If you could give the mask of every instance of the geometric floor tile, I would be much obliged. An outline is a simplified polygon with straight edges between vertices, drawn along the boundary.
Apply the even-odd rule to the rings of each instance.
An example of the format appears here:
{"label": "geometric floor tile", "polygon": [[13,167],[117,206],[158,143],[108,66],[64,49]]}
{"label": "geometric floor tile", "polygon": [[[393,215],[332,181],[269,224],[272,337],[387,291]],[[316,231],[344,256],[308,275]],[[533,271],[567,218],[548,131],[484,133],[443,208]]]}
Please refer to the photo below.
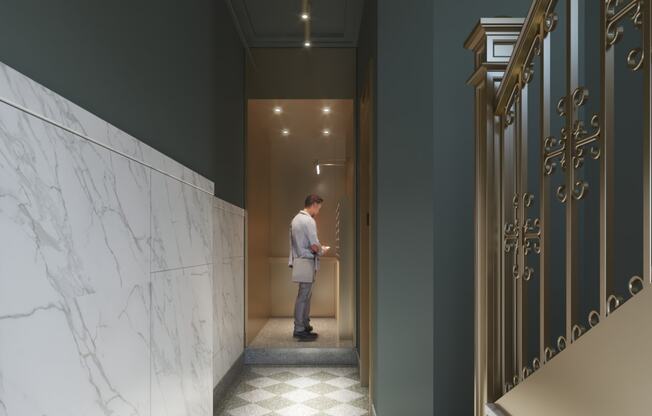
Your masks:
{"label": "geometric floor tile", "polygon": [[216,415],[224,416],[369,416],[368,389],[361,386],[357,369],[353,367],[275,367],[247,366],[237,385],[232,390],[232,396],[220,403],[216,404]]}
{"label": "geometric floor tile", "polygon": [[[298,389],[297,390],[283,394],[282,397],[286,399],[290,400],[295,403],[302,403],[309,400],[319,397],[319,395],[315,393],[306,390]],[[354,394],[356,393],[351,392]]]}
{"label": "geometric floor tile", "polygon": [[368,414],[368,411],[346,404],[342,404],[331,408],[325,411],[325,413],[331,416],[360,416]]}
{"label": "geometric floor tile", "polygon": [[347,403],[363,397],[363,395],[349,390],[339,390],[334,392],[326,394],[325,396],[343,403]]}
{"label": "geometric floor tile", "polygon": [[[318,380],[316,380],[309,377],[299,377],[290,380],[286,380],[285,383],[292,386],[303,389],[317,384],[322,383]],[[340,386],[335,386],[338,387]]]}
{"label": "geometric floor tile", "polygon": [[326,381],[325,383],[339,388],[344,389],[348,388],[356,384],[360,383],[356,381],[349,378],[343,377],[339,377],[334,379]]}
{"label": "geometric floor tile", "polygon": [[234,416],[262,416],[271,413],[271,411],[254,404],[250,404],[245,406],[229,410],[227,415]]}
{"label": "geometric floor tile", "polygon": [[261,389],[257,389],[249,392],[243,393],[238,395],[238,397],[248,402],[253,403],[259,402],[265,400],[275,397],[275,395],[266,391]]}
{"label": "geometric floor tile", "polygon": [[256,378],[252,380],[248,380],[247,383],[248,384],[255,387],[260,388],[268,387],[275,384],[281,383],[277,380],[272,379],[267,377],[259,377],[261,378]]}

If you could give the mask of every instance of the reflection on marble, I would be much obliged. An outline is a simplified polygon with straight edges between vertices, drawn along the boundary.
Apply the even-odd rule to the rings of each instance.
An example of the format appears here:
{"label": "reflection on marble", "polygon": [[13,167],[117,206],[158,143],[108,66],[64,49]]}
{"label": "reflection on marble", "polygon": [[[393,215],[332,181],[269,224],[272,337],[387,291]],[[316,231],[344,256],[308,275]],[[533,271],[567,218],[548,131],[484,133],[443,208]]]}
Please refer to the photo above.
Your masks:
{"label": "reflection on marble", "polygon": [[90,140],[171,176],[203,190],[210,194],[214,194],[214,184],[210,181],[105,121],[25,76],[5,64],[0,63],[0,99],[32,113],[38,117],[46,119]]}
{"label": "reflection on marble", "polygon": [[163,416],[207,416],[212,414],[212,298],[212,267],[209,265],[152,274],[152,336],[151,340],[152,362],[152,415]]}
{"label": "reflection on marble", "polygon": [[109,414],[149,415],[149,371],[145,364],[149,355],[149,169],[6,104],[0,103],[0,290],[0,374],[0,415],[62,414],[104,415]]}
{"label": "reflection on marble", "polygon": [[244,268],[244,237],[245,221],[244,210],[219,199],[215,198],[213,212],[214,242],[213,258],[214,268],[213,302],[214,324],[213,349],[213,385],[217,385],[242,354],[244,347],[244,287],[245,283]]}
{"label": "reflection on marble", "polygon": [[213,238],[212,231],[212,196],[177,180],[152,171],[151,187],[152,209],[151,223],[152,241],[152,256],[151,268],[153,272],[208,264],[212,263]]}

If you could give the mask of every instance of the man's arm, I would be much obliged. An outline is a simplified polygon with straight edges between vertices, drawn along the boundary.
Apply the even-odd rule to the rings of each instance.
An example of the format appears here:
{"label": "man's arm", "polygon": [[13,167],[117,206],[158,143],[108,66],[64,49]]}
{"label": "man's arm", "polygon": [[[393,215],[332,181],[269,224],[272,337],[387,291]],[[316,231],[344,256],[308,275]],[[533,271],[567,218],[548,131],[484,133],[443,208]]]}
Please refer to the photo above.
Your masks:
{"label": "man's arm", "polygon": [[320,255],[322,251],[321,243],[319,241],[317,234],[316,224],[314,220],[312,220],[307,222],[306,226],[306,230],[310,247],[311,252],[316,255]]}

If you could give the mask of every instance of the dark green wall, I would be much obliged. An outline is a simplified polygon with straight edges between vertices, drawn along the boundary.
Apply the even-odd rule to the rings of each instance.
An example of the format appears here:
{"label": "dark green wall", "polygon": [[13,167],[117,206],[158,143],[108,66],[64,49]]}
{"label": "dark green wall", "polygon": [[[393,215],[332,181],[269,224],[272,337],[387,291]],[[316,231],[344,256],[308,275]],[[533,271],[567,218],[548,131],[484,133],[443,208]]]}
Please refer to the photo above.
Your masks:
{"label": "dark green wall", "polygon": [[243,49],[224,0],[196,0],[183,2],[172,0],[109,1],[69,0],[4,0],[0,9],[0,60],[146,143],[214,181],[216,185],[216,195],[243,207],[244,156]]}
{"label": "dark green wall", "polygon": [[434,3],[430,0],[413,0],[408,4],[394,0],[377,0],[377,48],[376,181],[376,210],[374,235],[376,240],[375,273],[376,280],[374,354],[375,379],[373,386],[375,407],[379,416],[428,416],[433,414],[433,317],[433,251],[434,190],[433,173],[434,130],[433,63],[433,15]]}
{"label": "dark green wall", "polygon": [[525,17],[531,2],[523,0],[459,0],[455,2],[437,1],[434,12],[434,88],[432,92],[435,98],[433,117],[435,128],[433,152],[435,205],[434,203],[434,257],[435,353],[434,414],[438,416],[469,416],[473,414],[474,284],[474,216],[474,120],[473,89],[464,84],[473,70],[473,54],[461,47],[480,17],[505,16]]}

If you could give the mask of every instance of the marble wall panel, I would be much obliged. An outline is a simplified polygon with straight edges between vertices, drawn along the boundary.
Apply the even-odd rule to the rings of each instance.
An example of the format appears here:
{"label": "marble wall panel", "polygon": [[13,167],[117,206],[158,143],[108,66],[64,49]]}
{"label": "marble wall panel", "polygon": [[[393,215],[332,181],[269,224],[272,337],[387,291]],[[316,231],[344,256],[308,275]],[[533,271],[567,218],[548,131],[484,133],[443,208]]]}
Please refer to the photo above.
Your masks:
{"label": "marble wall panel", "polygon": [[244,246],[245,215],[243,210],[216,198],[213,210],[214,242],[213,260],[214,264],[213,307],[214,320],[213,351],[213,384],[217,385],[231,367],[243,353],[244,347],[244,324],[245,314],[244,297],[245,275]]}
{"label": "marble wall panel", "polygon": [[208,416],[212,414],[212,327],[213,323],[212,308],[212,265],[167,271],[152,274],[152,414],[159,416]]}
{"label": "marble wall panel", "polygon": [[152,259],[151,268],[152,272],[211,264],[212,260],[213,240],[212,229],[212,196],[196,188],[157,172],[152,172],[151,188],[152,198],[152,214],[151,218],[152,242]]}
{"label": "marble wall panel", "polygon": [[6,104],[0,104],[0,304],[0,415],[101,415],[110,414],[149,415],[149,370],[143,363],[149,359],[149,169]]}

